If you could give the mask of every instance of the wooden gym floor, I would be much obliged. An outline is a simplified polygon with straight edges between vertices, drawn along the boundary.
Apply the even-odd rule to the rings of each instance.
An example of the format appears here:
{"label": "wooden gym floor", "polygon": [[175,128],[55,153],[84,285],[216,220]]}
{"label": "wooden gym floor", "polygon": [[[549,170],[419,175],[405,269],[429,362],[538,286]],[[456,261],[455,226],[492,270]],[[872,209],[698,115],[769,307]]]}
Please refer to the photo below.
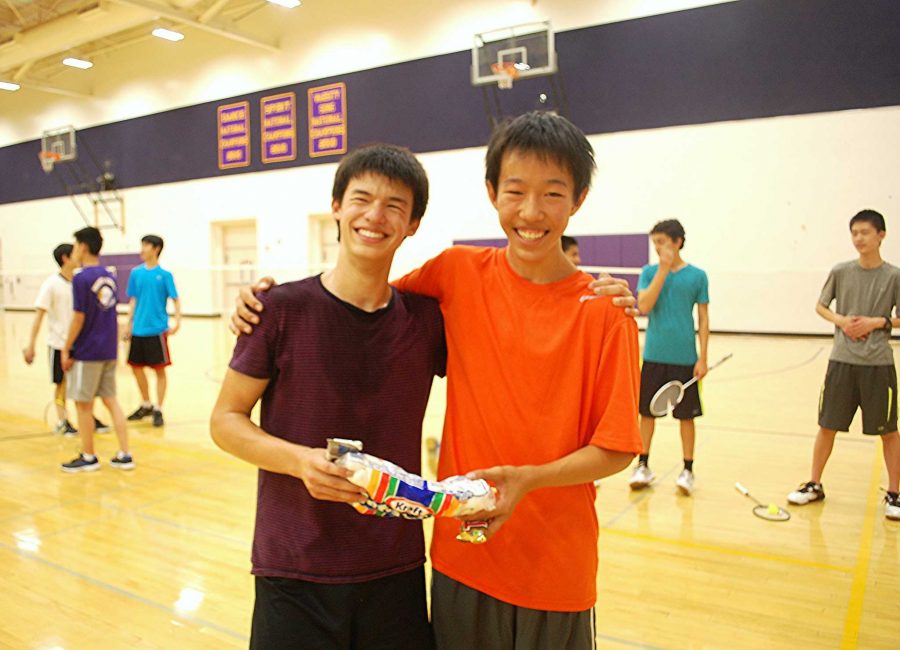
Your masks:
{"label": "wooden gym floor", "polygon": [[[677,426],[670,420],[659,424],[650,462],[658,477],[655,487],[635,494],[626,487],[630,470],[604,481],[598,492],[597,511],[601,525],[598,618],[600,648],[747,648],[896,648],[900,634],[900,523],[884,519],[880,488],[887,484],[879,443],[856,432],[839,437],[825,480],[828,500],[802,509],[794,507],[788,523],[769,523],[751,515],[751,503],[733,489],[741,480],[759,499],[784,504],[786,493],[807,478],[815,427],[815,408],[830,346],[828,339],[712,336],[711,359],[732,351],[735,358],[713,374],[703,387],[707,415],[699,421],[695,497],[679,497],[673,483],[681,467]],[[52,410],[45,359],[28,368],[20,358],[34,314],[0,313],[0,647],[69,650],[84,648],[246,648],[253,597],[248,558],[255,500],[255,469],[220,452],[208,438],[207,419],[234,341],[221,320],[188,320],[171,342],[173,360],[164,429],[142,423],[130,428],[137,469],[129,474],[106,467],[92,475],[64,475],[57,465],[77,453],[78,441],[48,433]],[[425,435],[439,435],[444,402],[442,382],[436,384],[426,422]],[[119,400],[129,413],[137,404],[137,391],[127,367],[120,366]],[[98,452],[104,463],[116,448],[113,434],[98,435]]]}

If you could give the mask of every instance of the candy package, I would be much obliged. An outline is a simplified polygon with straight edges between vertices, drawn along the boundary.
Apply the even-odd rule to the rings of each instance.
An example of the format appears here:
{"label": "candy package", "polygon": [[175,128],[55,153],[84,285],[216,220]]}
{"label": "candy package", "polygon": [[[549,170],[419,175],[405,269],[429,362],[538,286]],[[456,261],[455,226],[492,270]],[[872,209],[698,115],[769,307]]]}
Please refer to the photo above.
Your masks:
{"label": "candy package", "polygon": [[337,464],[355,472],[347,479],[366,491],[369,496],[363,501],[352,505],[359,513],[378,516],[395,516],[410,519],[426,519],[430,517],[458,517],[494,509],[496,503],[494,491],[486,481],[468,479],[462,476],[454,476],[439,482],[430,481],[406,471],[394,464],[362,452],[363,445],[360,441],[335,438],[328,438],[327,457]]}

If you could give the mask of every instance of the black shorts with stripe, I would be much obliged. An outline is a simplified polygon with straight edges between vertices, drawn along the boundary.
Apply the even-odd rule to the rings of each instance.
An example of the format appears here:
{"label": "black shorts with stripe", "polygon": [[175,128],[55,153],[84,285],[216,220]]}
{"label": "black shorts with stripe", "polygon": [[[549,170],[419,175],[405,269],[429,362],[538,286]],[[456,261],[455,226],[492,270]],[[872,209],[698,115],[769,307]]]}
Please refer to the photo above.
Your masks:
{"label": "black shorts with stripe", "polygon": [[61,360],[61,350],[52,347],[48,347],[49,355],[49,361],[51,373],[51,382],[56,385],[62,384],[65,378],[65,374],[62,367]]}
{"label": "black shorts with stripe", "polygon": [[[694,366],[666,364],[649,361],[644,361],[641,370],[641,377],[639,407],[639,413],[646,417],[655,417],[650,410],[650,403],[654,395],[666,383],[676,380],[685,383],[693,378]],[[690,420],[703,415],[699,385],[699,381],[686,388],[681,402],[673,409],[672,414],[675,419],[682,420]]]}
{"label": "black shorts with stripe", "polygon": [[155,336],[132,336],[128,360],[128,365],[142,367],[147,366],[157,368],[171,365],[167,341],[167,334],[163,333]]}
{"label": "black shorts with stripe", "polygon": [[848,431],[858,408],[862,408],[862,431],[868,435],[880,435],[898,430],[897,391],[897,377],[894,365],[876,366],[865,366],[833,361],[829,361],[824,383],[820,394],[818,423],[820,427],[835,431]]}

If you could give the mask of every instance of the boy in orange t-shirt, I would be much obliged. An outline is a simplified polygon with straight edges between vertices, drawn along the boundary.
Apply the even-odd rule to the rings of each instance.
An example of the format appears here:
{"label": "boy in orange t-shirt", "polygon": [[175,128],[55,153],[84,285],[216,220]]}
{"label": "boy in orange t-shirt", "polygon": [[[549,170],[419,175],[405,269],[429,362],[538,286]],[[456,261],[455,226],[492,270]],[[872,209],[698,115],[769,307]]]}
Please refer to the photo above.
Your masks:
{"label": "boy in orange t-shirt", "polygon": [[503,249],[454,246],[397,282],[399,289],[437,297],[444,313],[448,349],[447,406],[438,475],[468,474],[494,482],[499,492],[498,510],[482,515],[490,519],[489,542],[479,546],[461,544],[454,539],[459,527],[453,520],[436,519],[431,554],[433,564],[432,615],[438,648],[591,648],[594,641],[598,532],[592,481],[621,471],[642,448],[636,420],[639,390],[639,355],[636,323],[607,298],[593,300],[590,275],[577,271],[560,246],[560,237],[586,197],[594,167],[593,150],[582,132],[564,117],[534,111],[502,126],[492,135],[486,158],[486,188],[510,243]]}
{"label": "boy in orange t-shirt", "polygon": [[[397,282],[398,289],[437,297],[444,315],[448,350],[447,406],[438,475],[467,474],[492,481],[498,490],[497,510],[472,516],[490,520],[485,545],[469,545],[454,541],[460,526],[452,520],[436,519],[431,552],[433,566],[432,617],[438,649],[472,648],[583,649],[594,648],[598,526],[592,481],[623,471],[642,449],[638,426],[639,352],[636,323],[608,297],[598,297],[590,290],[591,276],[577,270],[561,249],[560,237],[586,197],[595,166],[592,148],[583,133],[564,117],[534,111],[500,126],[491,137],[486,158],[486,187],[510,243],[503,249],[454,246]],[[249,312],[238,310],[238,316],[256,322]],[[234,320],[244,333],[250,329],[239,318]],[[242,291],[244,302],[258,303]]]}

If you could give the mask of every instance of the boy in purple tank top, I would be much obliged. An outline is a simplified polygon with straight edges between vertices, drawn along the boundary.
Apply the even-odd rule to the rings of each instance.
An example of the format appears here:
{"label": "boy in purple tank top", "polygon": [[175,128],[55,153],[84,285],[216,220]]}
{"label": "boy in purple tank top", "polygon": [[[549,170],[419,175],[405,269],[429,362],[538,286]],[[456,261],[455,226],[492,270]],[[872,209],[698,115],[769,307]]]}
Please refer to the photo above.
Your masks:
{"label": "boy in purple tank top", "polygon": [[[340,251],[335,268],[319,276],[278,286],[261,297],[267,316],[254,337],[240,337],[211,418],[211,435],[220,448],[260,467],[252,565],[256,588],[250,648],[430,648],[432,638],[426,610],[424,569],[425,553],[421,522],[390,518],[362,517],[350,505],[365,494],[346,479],[350,472],[327,461],[324,446],[327,437],[362,439],[366,451],[420,474],[421,427],[433,377],[445,375],[446,351],[441,310],[434,299],[399,292],[387,283],[394,253],[406,237],[415,234],[428,200],[428,181],[423,168],[407,149],[375,144],[346,155],[337,170],[332,191],[332,209],[339,228]],[[250,411],[262,399],[260,427],[250,421]]]}

